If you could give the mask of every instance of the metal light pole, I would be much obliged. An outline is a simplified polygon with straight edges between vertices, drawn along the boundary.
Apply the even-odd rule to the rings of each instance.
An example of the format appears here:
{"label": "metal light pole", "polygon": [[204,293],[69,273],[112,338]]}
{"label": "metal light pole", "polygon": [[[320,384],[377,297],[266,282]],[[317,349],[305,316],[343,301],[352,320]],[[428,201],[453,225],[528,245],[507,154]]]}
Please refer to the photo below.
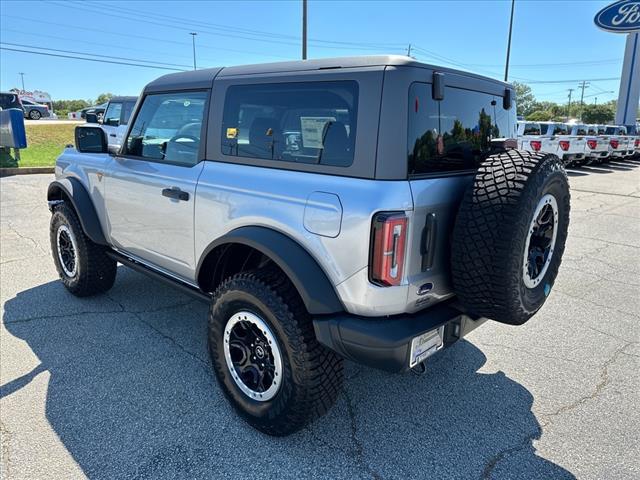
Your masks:
{"label": "metal light pole", "polygon": [[510,56],[511,43],[514,12],[515,0],[512,0],[511,5],[511,9],[509,29],[508,40],[506,60],[504,81],[507,82],[508,80],[508,76]]}
{"label": "metal light pole", "polygon": [[22,89],[23,93],[25,91],[24,78],[25,73],[23,72],[19,72],[20,77],[21,76]]}
{"label": "metal light pole", "polygon": [[195,70],[197,69],[196,64],[196,55],[195,40],[195,36],[198,34],[195,32],[191,32],[190,35],[192,36],[193,54],[193,69]]}
{"label": "metal light pole", "polygon": [[568,104],[567,117],[567,121],[570,117],[570,113],[571,103],[572,93],[574,90],[575,89],[571,88],[567,90],[569,91],[568,99]]}
{"label": "metal light pole", "polygon": [[307,59],[307,0],[302,0],[302,59],[305,60]]}

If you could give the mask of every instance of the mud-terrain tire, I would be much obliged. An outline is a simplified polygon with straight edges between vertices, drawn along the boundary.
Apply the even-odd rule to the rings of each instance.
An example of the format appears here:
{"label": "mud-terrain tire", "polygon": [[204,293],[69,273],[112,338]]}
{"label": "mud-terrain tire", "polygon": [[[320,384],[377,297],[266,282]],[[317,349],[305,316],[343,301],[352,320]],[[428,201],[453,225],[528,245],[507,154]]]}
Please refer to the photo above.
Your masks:
{"label": "mud-terrain tire", "polygon": [[117,271],[117,262],[108,256],[104,247],[93,242],[85,234],[75,211],[65,203],[55,207],[50,224],[50,236],[51,248],[55,265],[64,286],[73,294],[79,297],[88,296],[108,291],[114,284]]}
{"label": "mud-terrain tire", "polygon": [[473,182],[465,192],[454,226],[451,260],[453,287],[462,305],[471,312],[507,324],[522,325],[541,308],[549,294],[556,278],[563,254],[569,225],[570,197],[568,179],[561,160],[556,155],[510,150],[489,157],[480,166]]}
{"label": "mud-terrain tire", "polygon": [[[315,337],[311,319],[294,287],[282,272],[273,268],[237,274],[224,281],[214,294],[210,308],[208,334],[209,350],[218,381],[225,395],[240,415],[255,428],[269,435],[284,436],[299,430],[314,419],[326,413],[335,402],[341,390],[343,379],[343,363],[341,358],[318,343]],[[228,346],[239,341],[234,332],[248,315],[250,320],[263,322],[259,330],[264,330],[265,338],[268,330],[268,341],[261,344],[268,348],[271,361],[279,354],[280,360],[280,373],[269,377],[275,382],[280,382],[275,391],[271,391],[271,399],[259,398],[264,394],[269,397],[262,383],[253,390],[246,385],[251,385],[257,370],[252,367],[244,367],[250,374],[248,383],[244,384],[242,364],[237,369],[233,361],[238,358],[237,350],[230,347],[225,352],[225,341]],[[247,353],[241,357],[249,362],[256,357],[247,342],[240,346]],[[231,328],[233,321],[240,322]],[[277,345],[274,351],[272,341]]]}

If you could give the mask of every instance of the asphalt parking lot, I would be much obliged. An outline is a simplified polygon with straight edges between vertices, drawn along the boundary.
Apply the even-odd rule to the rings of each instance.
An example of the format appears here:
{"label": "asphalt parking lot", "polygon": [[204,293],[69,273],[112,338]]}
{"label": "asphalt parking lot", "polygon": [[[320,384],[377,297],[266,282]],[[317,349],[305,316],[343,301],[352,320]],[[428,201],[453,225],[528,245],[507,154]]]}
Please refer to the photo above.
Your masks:
{"label": "asphalt parking lot", "polygon": [[544,309],[524,327],[508,327],[490,321],[463,341],[429,360],[426,375],[392,375],[347,363],[345,390],[331,412],[305,430],[287,438],[269,438],[243,424],[225,401],[210,368],[205,339],[206,305],[121,266],[115,286],[107,295],[81,300],[68,294],[57,279],[49,248],[46,191],[51,175],[14,176],[0,179],[2,325],[0,329],[0,477],[8,479],[95,478],[326,478],[330,479],[523,478],[640,478],[640,318],[640,160],[571,170],[572,210],[568,245],[559,277]]}

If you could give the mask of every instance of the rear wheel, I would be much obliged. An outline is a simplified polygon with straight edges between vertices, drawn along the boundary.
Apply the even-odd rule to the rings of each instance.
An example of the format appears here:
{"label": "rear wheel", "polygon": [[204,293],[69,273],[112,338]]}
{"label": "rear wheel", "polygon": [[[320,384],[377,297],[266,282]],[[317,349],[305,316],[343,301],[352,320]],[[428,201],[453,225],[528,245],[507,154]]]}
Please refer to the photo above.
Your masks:
{"label": "rear wheel", "polygon": [[293,286],[283,274],[275,269],[236,274],[223,282],[214,295],[209,313],[209,348],[216,375],[224,393],[241,416],[254,427],[269,435],[282,436],[295,432],[314,419],[328,411],[339,395],[343,378],[342,359],[318,343],[315,337],[310,317]]}
{"label": "rear wheel", "polygon": [[65,204],[61,204],[55,208],[50,225],[50,239],[54,262],[62,282],[71,293],[77,296],[87,296],[107,291],[112,287],[115,281],[117,269],[116,261],[107,256],[105,248],[93,242],[85,235],[75,211]]}
{"label": "rear wheel", "polygon": [[507,324],[522,325],[541,308],[550,292],[558,272],[564,250],[569,225],[570,195],[567,177],[560,160],[555,155],[511,150],[489,157],[480,167],[473,183],[466,192],[454,228],[452,251],[452,275],[454,288],[462,304],[472,312]]}

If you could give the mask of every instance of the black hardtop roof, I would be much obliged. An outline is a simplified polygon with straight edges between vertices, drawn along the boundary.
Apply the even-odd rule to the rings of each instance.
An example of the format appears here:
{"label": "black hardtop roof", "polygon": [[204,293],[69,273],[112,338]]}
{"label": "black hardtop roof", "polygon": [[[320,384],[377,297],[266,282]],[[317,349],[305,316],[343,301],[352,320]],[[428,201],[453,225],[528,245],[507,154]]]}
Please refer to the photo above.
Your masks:
{"label": "black hardtop roof", "polygon": [[171,89],[200,88],[210,88],[215,76],[224,77],[306,71],[315,70],[330,70],[344,68],[373,67],[383,68],[388,66],[411,67],[424,68],[446,73],[448,72],[473,77],[510,87],[510,84],[491,78],[464,71],[432,65],[420,62],[411,57],[398,55],[375,55],[304,60],[212,68],[167,74],[151,82],[145,87],[145,91],[155,91]]}

